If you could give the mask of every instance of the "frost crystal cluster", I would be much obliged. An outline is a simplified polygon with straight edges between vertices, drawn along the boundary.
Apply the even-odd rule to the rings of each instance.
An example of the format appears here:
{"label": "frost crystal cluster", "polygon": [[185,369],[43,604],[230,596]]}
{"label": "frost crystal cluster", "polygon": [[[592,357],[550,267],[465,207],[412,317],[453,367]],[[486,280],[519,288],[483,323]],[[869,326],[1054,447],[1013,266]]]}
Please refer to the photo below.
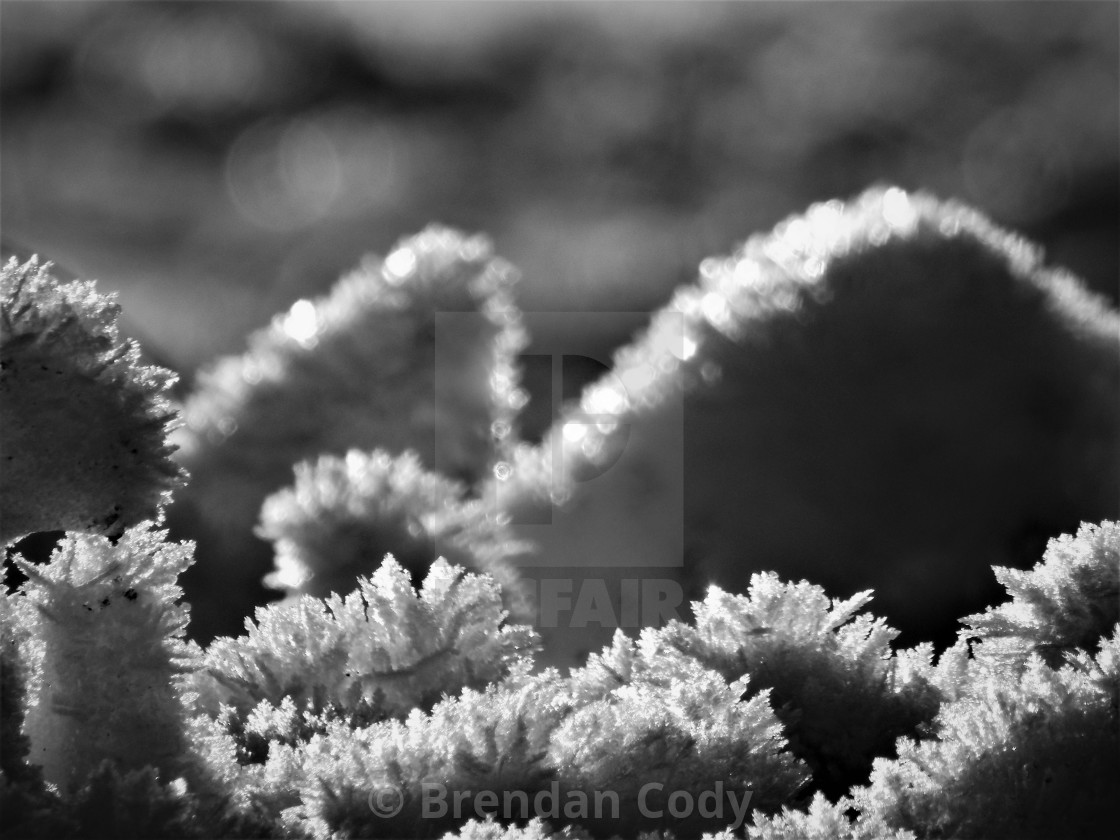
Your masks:
{"label": "frost crystal cluster", "polygon": [[51,274],[50,265],[33,260],[21,265],[12,259],[0,271],[0,541],[7,544],[34,532],[56,530],[119,535],[125,527],[154,516],[181,475],[170,459],[172,449],[166,439],[173,416],[164,392],[175,378],[166,369],[140,365],[138,345],[120,338],[116,321],[120,307],[88,282],[61,283]]}
{"label": "frost crystal cluster", "polygon": [[434,556],[442,557],[455,564],[488,573],[500,583],[509,609],[522,616],[527,612],[526,598],[510,558],[526,550],[497,518],[489,515],[479,500],[469,501],[464,486],[422,468],[418,457],[411,450],[395,458],[383,450],[366,453],[353,449],[344,457],[322,456],[317,463],[297,465],[295,486],[273,494],[263,504],[259,534],[274,542],[276,571],[266,578],[266,583],[279,589],[325,597],[333,592],[346,593],[360,575],[370,575],[388,553],[412,573],[416,582],[422,581]]}
{"label": "frost crystal cluster", "polygon": [[232,524],[252,523],[265,496],[289,482],[293,464],[328,453],[341,455],[352,448],[418,452],[425,467],[465,481],[477,481],[488,469],[496,449],[491,430],[496,421],[509,421],[518,399],[512,359],[523,343],[519,314],[511,298],[516,272],[493,254],[488,240],[434,227],[398,244],[382,261],[371,258],[336,284],[327,297],[298,301],[266,329],[249,336],[249,350],[241,356],[225,358],[201,374],[199,387],[184,407],[183,458],[213,485],[191,491],[210,514]]}
{"label": "frost crystal cluster", "polygon": [[[506,472],[491,481],[485,495],[518,526],[514,533],[539,542],[535,565],[569,572],[575,577],[625,577],[651,567],[676,576],[687,600],[701,599],[709,583],[742,593],[755,573],[773,571],[790,580],[808,579],[838,597],[873,588],[880,613],[914,639],[952,637],[955,616],[984,609],[1000,592],[990,566],[1026,567],[1037,560],[1047,538],[1120,513],[1120,315],[1066,271],[1046,267],[1037,248],[959,204],[893,188],[875,188],[849,202],[828,201],[751,238],[729,256],[704,260],[696,283],[683,287],[635,341],[617,352],[613,367],[561,416],[540,446],[519,446]],[[610,638],[606,630],[578,641],[594,650]],[[538,530],[533,524],[549,512],[552,526]]]}
{"label": "frost crystal cluster", "polygon": [[[249,350],[239,356],[224,358],[200,374],[197,388],[183,407],[182,461],[194,478],[170,515],[199,539],[198,565],[187,585],[204,624],[231,629],[230,622],[212,616],[244,615],[255,605],[251,595],[270,566],[270,557],[252,531],[265,498],[291,483],[293,466],[327,456],[343,457],[349,451],[415,452],[424,468],[468,485],[478,481],[505,446],[514,413],[523,401],[514,360],[526,340],[512,295],[518,274],[495,254],[488,239],[433,226],[399,244],[383,259],[369,257],[322,298],[300,301],[248,339]],[[384,551],[354,569],[339,592],[350,591],[359,570],[372,571]],[[348,558],[339,557],[333,565],[341,581]],[[290,555],[284,554],[282,574],[292,575]],[[399,537],[387,533],[377,538],[392,545]]]}
{"label": "frost crystal cluster", "polygon": [[[118,339],[115,305],[87,283],[61,283],[40,263],[7,264],[2,276],[0,521],[6,546],[39,531],[68,531],[47,563],[13,557],[21,582],[0,597],[0,802],[5,838],[445,838],[449,840],[726,840],[1112,837],[1119,818],[1120,513],[1115,509],[1120,318],[1065,273],[1044,267],[1036,250],[965,208],[891,188],[817,206],[701,270],[536,446],[518,440],[518,353],[527,342],[513,298],[514,273],[482,238],[431,227],[343,279],[326,298],[300,301],[250,340],[247,353],[212,366],[185,404],[180,445],[195,478],[163,520],[174,482],[166,372],[140,366],[136,346]],[[619,581],[635,573],[672,577],[690,602],[685,613],[630,635],[617,628],[540,626],[538,577]],[[188,640],[188,624],[253,595],[267,570],[284,600],[258,607],[240,632]],[[193,521],[200,547],[171,535]]]}

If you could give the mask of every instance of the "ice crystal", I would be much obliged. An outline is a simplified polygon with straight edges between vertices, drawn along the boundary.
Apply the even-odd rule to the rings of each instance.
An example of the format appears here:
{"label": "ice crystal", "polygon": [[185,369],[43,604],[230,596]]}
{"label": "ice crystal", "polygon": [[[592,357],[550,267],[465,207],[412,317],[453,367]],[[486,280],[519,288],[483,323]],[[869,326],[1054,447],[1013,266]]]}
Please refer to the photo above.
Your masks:
{"label": "ice crystal", "polygon": [[444,835],[443,840],[592,840],[592,835],[584,830],[569,826],[553,832],[545,821],[537,818],[531,820],[524,826],[506,825],[496,822],[490,817],[485,820],[473,820],[467,823],[458,831]]}
{"label": "ice crystal", "polygon": [[[599,569],[676,568],[687,598],[698,599],[706,581],[741,592],[755,572],[772,569],[788,579],[807,579],[841,596],[873,587],[881,613],[907,633],[952,635],[952,616],[981,608],[999,595],[990,566],[1032,564],[1046,537],[1118,513],[1120,469],[1120,316],[1067,272],[1044,266],[1039,250],[965,207],[893,188],[874,188],[850,202],[822,203],[751,239],[731,255],[703,261],[697,282],[680,290],[637,339],[615,355],[614,368],[559,418],[540,446],[520,448],[504,480],[491,482],[488,498],[541,547],[534,564],[564,568],[572,556]],[[578,446],[565,444],[563,432],[572,423],[585,428]]]}
{"label": "ice crystal", "polygon": [[785,724],[793,752],[812,766],[816,783],[833,796],[865,778],[874,757],[888,752],[898,735],[909,734],[936,714],[941,694],[931,681],[928,664],[892,659],[891,643],[898,634],[882,619],[858,612],[872,600],[869,592],[860,593],[846,600],[829,599],[821,588],[807,583],[784,583],[771,573],[753,576],[747,595],[733,595],[713,586],[704,601],[696,604],[694,626],[677,622],[645,637],[647,644],[678,650],[731,679],[749,675],[751,693],[767,688],[778,715]]}
{"label": "ice crystal", "polygon": [[67,530],[119,536],[125,527],[156,516],[180,476],[165,438],[173,416],[164,394],[174,377],[165,369],[140,365],[136,343],[120,339],[116,322],[120,308],[110,296],[98,294],[92,282],[61,283],[50,273],[51,266],[33,259],[21,265],[12,259],[0,271],[0,462],[0,542],[9,543],[36,531]]}
{"label": "ice crystal", "polygon": [[[779,814],[771,816],[758,814],[744,832],[745,840],[916,840],[916,834],[904,829],[890,829],[880,821],[872,819],[854,820],[849,816],[852,807],[850,799],[842,798],[835,804],[830,803],[822,793],[814,797],[806,812],[787,807]],[[737,840],[731,832],[725,831],[704,840]]]}
{"label": "ice crystal", "polygon": [[332,712],[350,721],[406,715],[413,707],[430,707],[441,695],[498,680],[530,658],[535,639],[527,626],[503,626],[505,615],[495,583],[485,576],[467,574],[441,560],[434,563],[418,594],[412,587],[409,573],[390,557],[368,578],[359,578],[357,589],[343,598],[335,594],[324,600],[303,594],[293,601],[257,609],[256,621],[246,620],[246,636],[216,639],[206,651],[204,672],[195,677],[199,708],[216,717],[224,703],[246,716],[263,700],[278,708],[289,697],[300,711]]}
{"label": "ice crystal", "polygon": [[270,562],[251,532],[265,498],[290,482],[292,465],[327,454],[340,456],[350,450],[417,451],[424,466],[468,483],[478,481],[508,442],[494,435],[495,423],[510,428],[520,395],[515,358],[525,340],[512,294],[517,272],[494,254],[488,240],[435,226],[400,242],[383,261],[372,257],[338,282],[327,296],[298,302],[248,339],[249,349],[241,356],[223,358],[199,375],[195,391],[185,403],[181,458],[194,478],[172,513],[191,523],[191,533],[199,533],[199,565],[187,584],[205,633],[233,632],[221,615],[244,615],[263,600],[251,598]]}
{"label": "ice crystal", "polygon": [[1041,563],[1029,571],[996,567],[996,577],[1012,597],[1010,602],[961,620],[972,628],[967,636],[982,636],[981,654],[985,656],[1023,661],[1030,652],[1038,652],[1052,667],[1060,664],[1064,657],[1078,649],[1087,649],[1120,620],[1120,523],[1107,521],[1097,525],[1083,525],[1075,536],[1065,535],[1051,540]]}
{"label": "ice crystal", "polygon": [[[508,298],[512,274],[482,240],[432,228],[344,281],[328,299],[298,302],[240,358],[217,366],[191,402],[190,458],[203,468],[203,516],[246,525],[297,462],[296,483],[268,500],[260,533],[274,541],[288,601],[259,609],[242,637],[219,639],[203,651],[183,639],[187,616],[178,583],[192,552],[147,523],[122,531],[122,524],[158,507],[175,475],[166,458],[164,376],[136,365],[136,348],[117,339],[115,306],[84,283],[61,285],[34,262],[3,269],[3,421],[17,430],[3,484],[5,539],[46,526],[106,532],[69,535],[46,566],[17,561],[28,580],[19,593],[0,595],[0,808],[12,836],[384,838],[446,835],[447,840],[580,840],[613,835],[640,840],[1111,836],[1117,822],[1120,526],[1109,520],[1054,540],[1032,572],[996,567],[1012,601],[965,619],[970,628],[935,661],[932,643],[892,652],[898,631],[863,611],[874,585],[881,604],[945,611],[984,589],[972,564],[1015,563],[1070,516],[1103,518],[1115,508],[1117,317],[1067,275],[1044,268],[1036,251],[959,206],[882,188],[848,204],[820,204],[725,259],[704,260],[699,277],[565,414],[540,447],[507,452],[520,402],[512,359],[523,338]],[[604,583],[659,565],[695,599],[691,618],[614,640],[573,670],[533,672],[537,634],[506,623],[521,591],[512,567],[521,515],[557,505],[535,562],[555,578],[568,563],[592,563]],[[127,495],[102,476],[98,496],[81,482],[98,469],[126,473]],[[710,795],[722,812],[672,810]],[[139,460],[113,461],[118,433]],[[480,505],[470,483],[494,475]],[[687,524],[687,574],[676,569]]]}
{"label": "ice crystal", "polygon": [[0,771],[8,783],[20,781],[32,771],[24,762],[29,751],[29,742],[22,730],[27,689],[28,665],[24,660],[28,642],[27,618],[22,615],[23,599],[3,592],[0,595],[0,712]]}
{"label": "ice crystal", "polygon": [[[587,821],[603,829],[623,827],[630,836],[640,829],[671,829],[685,837],[733,821],[728,797],[741,807],[771,811],[798,791],[807,778],[804,765],[790,754],[781,723],[771,708],[769,690],[748,693],[748,676],[731,681],[694,660],[662,653],[647,634],[636,648],[633,641],[618,633],[610,650],[592,658],[587,668],[572,673],[572,695],[581,704],[559,726],[552,740],[552,759],[567,782],[591,796],[595,791],[613,791],[621,798],[619,818]],[[704,791],[718,791],[719,817],[714,822],[695,811],[677,819],[666,809],[666,799],[677,790],[696,798]]]}
{"label": "ice crystal", "polygon": [[1117,699],[1120,626],[1102,644],[1098,656],[1081,653],[1059,671],[1052,670],[1038,656],[1031,656],[1017,680],[1009,680],[1000,668],[980,670],[968,695],[943,707],[937,718],[938,738],[919,742],[900,739],[897,760],[877,759],[869,787],[854,790],[853,801],[866,815],[896,828],[910,829],[922,837],[1006,837],[1010,838],[1107,837],[1114,833],[1118,815],[1115,792],[1120,783]]}
{"label": "ice crystal", "polygon": [[127,530],[116,545],[102,536],[69,535],[45,566],[16,561],[28,578],[25,588],[29,626],[25,662],[33,663],[25,727],[31,742],[30,762],[42,766],[46,778],[65,792],[75,789],[106,759],[123,772],[154,765],[167,781],[191,770],[184,730],[185,715],[175,683],[193,664],[193,655],[183,640],[188,619],[188,607],[175,603],[182,593],[175,581],[192,561],[190,545],[164,542],[165,533],[145,524]]}
{"label": "ice crystal", "polygon": [[277,570],[265,580],[274,587],[324,597],[333,592],[345,594],[355,587],[358,575],[371,575],[387,553],[409,570],[416,582],[422,581],[435,558],[442,557],[454,565],[491,575],[501,586],[505,604],[518,618],[527,616],[526,597],[508,557],[525,550],[494,517],[487,514],[480,502],[465,500],[465,487],[440,475],[424,471],[416,454],[408,451],[395,459],[382,449],[368,454],[353,449],[345,457],[323,456],[315,463],[297,464],[295,485],[271,496],[263,505],[259,534],[275,543]]}
{"label": "ice crystal", "polygon": [[[429,714],[415,709],[406,719],[356,725],[343,720],[331,721],[302,745],[277,737],[260,772],[242,779],[247,796],[284,815],[285,823],[314,835],[406,836],[446,829],[499,807],[502,820],[545,816],[552,823],[633,836],[643,827],[674,828],[683,837],[696,837],[703,826],[727,823],[697,818],[681,820],[653,813],[675,789],[697,795],[706,789],[734,799],[744,813],[751,808],[774,809],[795,791],[807,776],[804,766],[790,755],[765,693],[740,702],[746,681],[731,682],[693,662],[648,659],[621,635],[614,649],[597,660],[607,671],[590,669],[565,678],[551,669],[535,675],[520,670],[481,691],[468,689],[435,705]],[[291,706],[257,711],[255,727],[289,733],[299,726]],[[618,803],[596,810],[587,804],[603,793]],[[664,784],[663,793],[644,791],[651,779]],[[450,806],[442,810],[432,807],[433,795]],[[633,670],[621,665],[622,660],[639,663]],[[652,813],[639,813],[639,800]]]}
{"label": "ice crystal", "polygon": [[[198,473],[197,495],[215,520],[248,527],[265,495],[283,486],[293,463],[326,453],[341,454],[352,448],[418,451],[425,466],[474,481],[487,470],[495,450],[491,429],[495,420],[510,420],[516,383],[512,360],[524,340],[510,292],[517,276],[510,266],[494,256],[488,240],[435,226],[399,243],[382,262],[370,257],[359,269],[341,279],[326,298],[297,301],[287,313],[276,317],[270,327],[249,336],[249,350],[242,356],[224,358],[200,375],[198,387],[184,408],[183,457]],[[441,321],[439,315],[450,313],[468,316]]]}
{"label": "ice crystal", "polygon": [[16,833],[33,824],[54,831],[62,827],[55,816],[61,805],[57,797],[45,786],[41,767],[28,762],[31,745],[24,728],[28,698],[29,680],[40,665],[34,651],[29,650],[30,626],[34,620],[24,598],[0,592],[0,811],[4,816],[5,825]]}
{"label": "ice crystal", "polygon": [[[434,785],[451,797],[455,791],[469,798],[465,810],[473,814],[472,790],[524,790],[530,795],[549,786],[555,775],[547,761],[549,737],[566,710],[561,683],[552,672],[535,677],[519,676],[483,692],[467,690],[436,705],[428,715],[416,710],[404,721],[389,721],[355,729],[338,721],[299,751],[282,746],[272,751],[254,795],[263,801],[286,805],[286,822],[320,838],[340,835],[398,837],[439,830],[463,821],[450,807],[444,814],[424,814],[425,785]],[[384,805],[384,812],[374,812],[371,803]]]}

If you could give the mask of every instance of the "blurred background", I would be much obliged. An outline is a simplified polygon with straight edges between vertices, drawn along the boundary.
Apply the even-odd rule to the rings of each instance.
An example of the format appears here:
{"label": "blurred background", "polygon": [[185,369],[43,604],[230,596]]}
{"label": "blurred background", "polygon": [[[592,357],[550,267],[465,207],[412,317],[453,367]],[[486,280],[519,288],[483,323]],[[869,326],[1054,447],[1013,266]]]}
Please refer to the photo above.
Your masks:
{"label": "blurred background", "polygon": [[[6,251],[54,259],[62,270],[120,293],[125,331],[141,341],[150,358],[181,373],[180,396],[201,364],[244,349],[245,336],[300,298],[322,294],[367,252],[383,252],[432,221],[490,234],[499,252],[524,271],[518,299],[539,346],[556,339],[546,333],[556,311],[643,313],[665,304],[674,287],[693,280],[698,263],[816,201],[847,196],[884,181],[962,199],[1045,246],[1050,261],[1069,267],[1115,304],[1120,253],[1120,5],[1113,2],[328,2],[0,2],[0,231]],[[587,357],[606,358],[644,318],[585,318],[578,346]],[[522,431],[531,440],[545,428],[553,411],[548,368],[526,374],[531,399]],[[247,607],[201,622],[203,603],[189,587],[198,633],[237,632]],[[256,580],[271,564],[271,548],[248,535],[238,557]],[[57,535],[45,535],[21,550],[43,558]],[[205,533],[173,522],[206,555]],[[600,370],[564,381],[566,397]],[[254,584],[249,603],[273,597]]]}
{"label": "blurred background", "polygon": [[[498,251],[525,272],[519,301],[525,310],[649,310],[694,276],[697,264],[817,200],[847,196],[884,180],[963,199],[1045,245],[1050,260],[1068,266],[1114,301],[1118,293],[1119,5],[1109,2],[972,3],[528,2],[3,2],[0,8],[0,219],[6,248],[40,253],[122,297],[129,331],[184,377],[218,354],[241,351],[245,335],[298,298],[323,292],[367,251],[381,252],[433,220],[493,236]],[[604,351],[628,336],[603,335]]]}

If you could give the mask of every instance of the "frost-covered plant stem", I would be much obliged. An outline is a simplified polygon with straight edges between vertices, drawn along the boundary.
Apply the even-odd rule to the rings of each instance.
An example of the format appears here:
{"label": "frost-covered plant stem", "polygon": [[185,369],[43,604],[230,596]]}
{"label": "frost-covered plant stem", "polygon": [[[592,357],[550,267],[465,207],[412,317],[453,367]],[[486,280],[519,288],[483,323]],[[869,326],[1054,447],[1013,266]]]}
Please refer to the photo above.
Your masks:
{"label": "frost-covered plant stem", "polygon": [[30,739],[30,759],[43,767],[47,780],[72,793],[106,758],[123,772],[154,765],[166,781],[192,772],[184,728],[186,715],[176,683],[193,658],[184,640],[188,609],[176,603],[181,593],[175,582],[191,561],[191,546],[163,542],[164,533],[143,526],[128,530],[116,545],[98,536],[74,536],[66,539],[44,568],[20,561],[19,566],[29,578],[16,608],[30,631],[22,654],[30,675],[26,729]]}

